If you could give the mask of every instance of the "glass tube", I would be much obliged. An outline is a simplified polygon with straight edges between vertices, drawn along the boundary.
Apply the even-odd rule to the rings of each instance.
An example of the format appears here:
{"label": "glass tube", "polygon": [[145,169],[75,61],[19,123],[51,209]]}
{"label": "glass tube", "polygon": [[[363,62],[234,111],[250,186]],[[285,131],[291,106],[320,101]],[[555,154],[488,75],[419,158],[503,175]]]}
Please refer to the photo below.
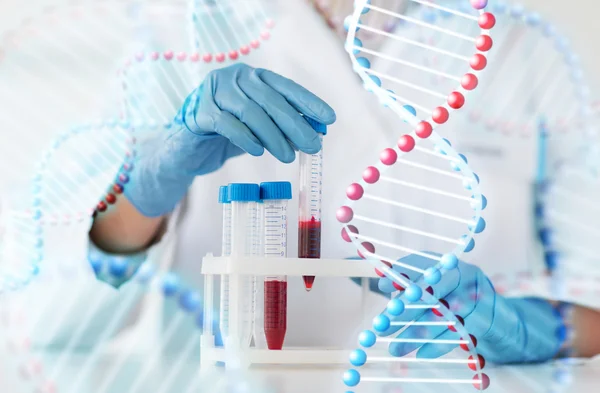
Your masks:
{"label": "glass tube", "polygon": [[[318,153],[314,154],[299,153],[300,168],[299,199],[298,232],[298,258],[320,258],[321,246],[321,215],[323,148]],[[307,121],[315,130],[319,135],[321,145],[323,141],[323,137],[326,133],[326,126],[311,119],[304,117]],[[312,289],[315,278],[314,276],[303,276],[305,288],[308,292]]]}
{"label": "glass tube", "polygon": [[[228,185],[228,198],[231,203],[232,216],[231,223],[232,238],[231,245],[231,257],[248,257],[257,256],[258,250],[258,216],[259,186],[255,184],[238,184]],[[255,277],[245,275],[231,274],[229,278],[229,295],[230,299],[229,312],[229,327],[226,342],[241,349],[249,347],[252,339],[254,314],[254,285]]]}
{"label": "glass tube", "polygon": [[[264,254],[265,258],[287,258],[287,234],[288,230],[287,219],[288,200],[291,199],[292,193],[291,182],[270,182],[261,184],[261,197],[264,206],[262,219],[264,230],[263,234]],[[263,317],[262,335],[266,340],[267,347],[271,350],[281,350],[284,342],[287,329],[287,276],[268,276],[264,278]]]}
{"label": "glass tube", "polygon": [[[222,206],[223,215],[222,220],[222,249],[221,254],[225,257],[230,255],[231,251],[231,204],[228,198],[227,192],[228,190],[227,186],[221,186],[219,190],[219,202]],[[223,337],[228,336],[229,320],[229,278],[226,274],[221,276],[220,299],[220,330]]]}

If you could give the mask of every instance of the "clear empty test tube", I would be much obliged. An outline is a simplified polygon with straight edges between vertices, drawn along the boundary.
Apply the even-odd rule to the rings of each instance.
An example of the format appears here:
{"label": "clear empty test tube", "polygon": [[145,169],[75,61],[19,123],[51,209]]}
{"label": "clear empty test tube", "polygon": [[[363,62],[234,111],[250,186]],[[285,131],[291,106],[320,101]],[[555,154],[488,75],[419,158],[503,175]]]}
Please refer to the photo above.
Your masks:
{"label": "clear empty test tube", "polygon": [[[264,293],[264,289],[262,285],[263,276],[256,276],[254,283],[254,328],[253,335],[254,347],[258,349],[266,349],[267,345],[264,333],[264,310],[263,305]],[[258,256],[264,256],[264,208],[264,204],[261,199],[258,204],[258,239],[257,244],[259,248],[257,252]]]}
{"label": "clear empty test tube", "polygon": [[[263,206],[263,233],[264,257],[287,257],[287,214],[288,202],[292,197],[292,188],[290,182],[268,182],[261,184],[260,189]],[[271,350],[281,350],[284,342],[287,329],[287,276],[266,276],[264,282],[264,311],[262,333],[266,340],[267,347]]]}
{"label": "clear empty test tube", "polygon": [[[222,256],[229,256],[231,252],[231,204],[228,198],[228,186],[221,186],[219,190],[219,202],[222,206],[223,217],[222,218]],[[223,337],[227,337],[229,324],[228,318],[229,314],[229,279],[228,275],[221,275],[220,300],[220,319],[219,324],[221,333]]]}
{"label": "clear empty test tube", "polygon": [[[298,230],[298,258],[320,258],[321,250],[321,210],[322,186],[323,148],[318,153],[314,154],[299,153],[300,170],[299,197]],[[322,143],[327,131],[327,126],[305,116],[307,121],[319,135]],[[304,284],[307,291],[312,289],[315,278],[314,276],[303,276]]]}
{"label": "clear empty test tube", "polygon": [[[231,205],[231,257],[255,257],[259,255],[258,238],[259,240],[258,204],[260,196],[260,190],[258,184],[246,184],[238,183],[228,185],[228,199]],[[228,333],[225,337],[226,347],[242,351],[250,346],[253,334],[255,277],[246,275],[229,274],[229,298]],[[242,352],[234,355],[239,358]]]}

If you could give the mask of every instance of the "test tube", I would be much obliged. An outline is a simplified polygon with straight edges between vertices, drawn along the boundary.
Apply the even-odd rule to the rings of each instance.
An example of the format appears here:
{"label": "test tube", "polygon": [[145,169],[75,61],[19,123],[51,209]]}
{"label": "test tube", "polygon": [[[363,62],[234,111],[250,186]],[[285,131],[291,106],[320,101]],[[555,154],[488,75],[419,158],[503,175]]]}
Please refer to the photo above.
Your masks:
{"label": "test tube", "polygon": [[[255,348],[260,349],[264,349],[268,347],[265,339],[264,326],[264,309],[263,305],[264,293],[264,286],[257,284],[262,282],[262,277],[255,277],[254,286],[254,333],[253,335]],[[264,204],[262,200],[258,204],[258,235],[259,235],[257,244],[259,248],[257,254],[260,256],[264,256],[264,210]]]}
{"label": "test tube", "polygon": [[[320,258],[321,248],[321,214],[322,180],[323,148],[317,154],[307,154],[302,152],[299,154],[300,170],[299,194],[298,233],[298,258]],[[327,131],[327,126],[305,116],[305,119],[313,128],[317,132],[322,143]],[[314,276],[304,276],[303,278],[305,287],[308,292],[312,289],[315,278]]]}
{"label": "test tube", "polygon": [[[221,186],[219,189],[219,202],[222,206],[223,215],[222,220],[222,256],[229,256],[231,252],[231,204],[228,198],[228,186]],[[226,275],[221,276],[220,301],[220,328],[222,336],[224,337],[228,335],[228,331],[229,323],[228,319],[229,315],[229,277]]]}
{"label": "test tube", "polygon": [[[263,200],[264,252],[264,257],[287,257],[287,212],[288,202],[292,197],[292,188],[290,182],[268,182],[261,184],[261,199]],[[282,350],[287,328],[287,276],[266,276],[264,283],[264,335],[266,339],[267,347],[271,350]]]}
{"label": "test tube", "polygon": [[[248,257],[257,256],[259,235],[258,230],[258,202],[260,198],[260,189],[258,184],[249,184],[237,183],[228,185],[228,199],[231,204],[231,257]],[[226,345],[237,347],[241,349],[249,347],[252,340],[253,330],[255,277],[233,274],[229,275],[229,300],[236,298],[236,302],[230,300],[229,309],[229,327]]]}

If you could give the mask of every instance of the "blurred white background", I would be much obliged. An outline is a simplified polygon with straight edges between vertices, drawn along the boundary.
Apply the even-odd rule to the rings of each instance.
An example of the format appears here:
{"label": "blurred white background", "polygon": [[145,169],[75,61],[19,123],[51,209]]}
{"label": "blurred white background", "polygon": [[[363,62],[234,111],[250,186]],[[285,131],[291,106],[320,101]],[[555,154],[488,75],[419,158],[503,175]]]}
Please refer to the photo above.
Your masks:
{"label": "blurred white background", "polygon": [[[596,0],[522,0],[518,2],[508,2],[514,4],[521,4],[528,9],[537,11],[547,20],[552,21],[564,35],[570,38],[574,51],[581,56],[591,87],[594,92],[600,87],[600,74],[594,70],[600,69],[600,54],[594,46],[594,42],[600,35],[600,25],[597,20],[597,16],[600,9],[600,2]],[[52,3],[65,2],[68,0],[29,0],[25,2],[18,0],[0,0],[0,31],[10,27],[38,6]],[[305,0],[280,0],[284,1],[307,1]],[[490,0],[491,4],[496,0]]]}

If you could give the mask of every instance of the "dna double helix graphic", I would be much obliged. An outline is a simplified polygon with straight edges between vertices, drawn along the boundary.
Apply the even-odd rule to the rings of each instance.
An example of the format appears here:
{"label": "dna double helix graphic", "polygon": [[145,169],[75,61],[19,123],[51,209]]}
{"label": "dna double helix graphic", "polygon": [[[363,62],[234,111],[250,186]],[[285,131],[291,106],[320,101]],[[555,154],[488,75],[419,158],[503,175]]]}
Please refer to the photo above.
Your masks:
{"label": "dna double helix graphic", "polygon": [[[33,189],[35,214],[41,218],[44,224],[55,225],[82,221],[93,216],[95,202],[97,211],[104,212],[108,206],[115,203],[118,195],[122,194],[128,179],[128,174],[133,168],[132,160],[135,156],[135,139],[132,135],[133,128],[129,124],[115,120],[75,126],[69,131],[58,136],[47,151],[42,156],[33,180]],[[109,188],[110,192],[102,196],[115,173],[118,173],[114,182]]]}
{"label": "dna double helix graphic", "polygon": [[[546,267],[551,279],[546,284],[548,292],[554,294],[560,300],[583,304],[595,307],[595,299],[600,292],[597,285],[600,280],[600,271],[596,265],[594,253],[597,247],[593,239],[599,232],[596,221],[598,210],[594,202],[597,194],[600,190],[600,180],[597,169],[596,158],[598,151],[598,144],[596,138],[586,138],[576,147],[573,154],[548,163],[546,170],[538,183],[535,214],[538,221],[538,236],[543,247]],[[599,103],[595,102],[590,105],[592,117],[590,124],[586,124],[585,119],[578,119],[571,127],[587,128],[593,131],[597,128]]]}
{"label": "dna double helix graphic", "polygon": [[[0,40],[0,63],[2,84],[7,87],[0,94],[0,99],[3,109],[0,115],[0,124],[7,131],[0,136],[2,159],[2,197],[7,196],[2,222],[5,234],[0,244],[3,271],[0,275],[0,288],[17,289],[27,285],[38,272],[47,254],[48,236],[57,236],[58,230],[45,230],[45,224],[56,227],[64,224],[79,223],[91,218],[94,208],[102,198],[101,206],[110,204],[122,188],[116,184],[110,185],[123,164],[126,150],[134,153],[126,144],[129,137],[126,131],[117,127],[116,120],[93,122],[99,118],[112,119],[118,110],[108,98],[118,91],[118,85],[111,76],[113,57],[119,53],[122,38],[118,33],[126,31],[128,24],[118,6],[110,2],[77,1],[59,6],[49,6],[32,11],[30,16],[2,33]],[[109,29],[103,18],[113,21],[110,34],[103,34]],[[108,187],[113,190],[105,195]]]}
{"label": "dna double helix graphic", "polygon": [[[400,294],[392,299],[383,313],[375,317],[372,330],[363,331],[359,338],[360,348],[351,353],[350,362],[353,367],[344,374],[344,382],[348,387],[360,389],[359,385],[417,383],[471,384],[477,389],[484,390],[490,385],[489,377],[484,373],[485,359],[476,352],[477,338],[469,334],[468,323],[460,316],[461,304],[452,304],[436,295],[434,288],[445,274],[456,268],[462,254],[470,252],[475,246],[474,236],[484,230],[486,224],[481,215],[488,202],[479,189],[479,179],[469,166],[466,157],[455,151],[450,142],[437,133],[437,128],[447,123],[453,113],[465,105],[467,95],[478,86],[478,73],[487,66],[487,54],[493,43],[488,31],[495,26],[495,17],[486,11],[487,1],[474,0],[460,6],[453,2],[435,2],[413,0],[405,13],[394,12],[365,0],[357,2],[354,14],[347,19],[348,34],[346,46],[355,69],[369,90],[399,117],[393,126],[401,135],[396,144],[381,151],[376,163],[364,170],[361,179],[347,188],[345,204],[336,213],[338,221],[343,224],[342,237],[356,248],[359,255],[373,265],[381,277],[389,277]],[[397,377],[372,370],[360,372],[356,369],[368,363],[388,364],[407,363],[426,365],[465,364],[476,373],[474,377],[460,378],[461,369],[453,369],[433,379],[431,369],[407,369],[406,375]],[[402,22],[397,30],[388,32],[361,22],[361,15],[374,12],[393,16]],[[378,355],[374,348],[383,342],[391,351],[405,356],[424,344],[439,356],[453,351],[454,358],[428,358]],[[388,41],[373,51],[357,37],[363,30],[382,36]],[[415,263],[415,258],[431,262],[428,267]],[[410,338],[389,338],[398,333],[408,333]],[[452,350],[459,345],[458,353]]]}
{"label": "dna double helix graphic", "polygon": [[[134,272],[126,260],[119,258],[101,258],[92,254],[89,265],[53,264],[53,268],[42,271],[35,286],[26,291],[14,292],[4,298],[0,327],[3,332],[3,344],[10,353],[21,382],[18,393],[104,392],[121,391],[141,392],[150,390],[163,393],[176,391],[189,392],[205,391],[207,378],[215,383],[215,378],[199,374],[196,366],[200,335],[204,322],[201,310],[202,299],[199,292],[184,284],[178,274],[159,271],[149,264],[143,265],[134,277],[118,292],[95,280],[96,275],[104,276],[107,282],[133,276]],[[173,304],[171,317],[165,321],[161,332],[144,332],[139,329],[148,329],[149,321],[155,330],[162,322],[139,312],[140,308],[161,307],[162,302]],[[237,380],[237,392],[254,385],[241,375]],[[102,370],[101,380],[93,382],[98,370]],[[158,366],[163,370],[157,380],[155,373]],[[77,353],[83,349],[87,352],[82,359]],[[77,373],[72,372],[73,364],[77,364]],[[177,343],[178,337],[184,337],[183,342]],[[45,306],[33,309],[32,305]],[[51,352],[55,346],[58,352]]]}
{"label": "dna double helix graphic", "polygon": [[[574,52],[567,38],[550,22],[544,19],[539,13],[527,9],[521,5],[498,1],[491,6],[499,26],[494,31],[495,50],[490,55],[490,66],[487,74],[489,78],[475,93],[475,98],[480,104],[464,113],[455,128],[457,132],[481,135],[491,139],[489,144],[505,145],[507,149],[520,151],[530,146],[525,142],[536,137],[539,122],[543,121],[547,125],[549,143],[555,145],[551,160],[568,157],[584,139],[570,131],[583,128],[588,137],[596,133],[590,117],[590,91],[579,57]],[[532,151],[526,151],[526,155],[533,156]]]}
{"label": "dna double helix graphic", "polygon": [[242,55],[248,55],[251,51],[259,48],[262,41],[269,39],[275,23],[266,13],[263,0],[189,0],[189,17],[191,17],[191,28],[192,46],[193,50],[202,50],[201,60],[208,63],[214,61],[221,63],[228,59],[235,61]]}
{"label": "dna double helix graphic", "polygon": [[587,164],[581,157],[575,157],[560,164],[548,181],[541,198],[541,214],[542,226],[541,239],[545,249],[547,265],[555,277],[560,277],[562,284],[554,290],[561,292],[562,300],[576,302],[580,301],[589,302],[598,295],[597,285],[600,280],[600,269],[596,259],[598,229],[597,220],[600,213],[595,202],[600,192],[600,178],[595,170],[586,166]]}
{"label": "dna double helix graphic", "polygon": [[0,293],[7,291],[15,291],[29,284],[31,280],[39,271],[39,264],[43,259],[44,242],[43,237],[43,229],[30,210],[13,209],[8,201],[9,197],[4,200],[0,200],[0,260],[2,264],[0,271]]}
{"label": "dna double helix graphic", "polygon": [[[228,0],[224,1],[202,0],[189,0],[188,5],[188,35],[191,39],[191,46],[180,44],[180,36],[169,37],[160,41],[149,38],[139,38],[141,49],[125,61],[118,73],[121,81],[122,95],[122,112],[128,119],[147,118],[156,119],[162,125],[169,127],[185,99],[192,91],[198,87],[208,72],[223,65],[226,61],[233,62],[239,60],[260,48],[261,43],[269,39],[275,23],[267,14],[264,0]],[[144,15],[139,14],[137,18],[142,18],[142,26]]]}
{"label": "dna double helix graphic", "polygon": [[[539,221],[545,196],[552,187],[553,179],[557,174],[557,164],[582,154],[581,146],[596,140],[597,120],[589,116],[594,113],[590,100],[588,82],[585,78],[579,58],[564,35],[540,14],[521,5],[498,1],[490,5],[497,19],[497,26],[494,30],[494,51],[489,55],[490,63],[486,75],[490,79],[482,83],[482,88],[475,91],[476,106],[461,112],[453,124],[452,137],[459,135],[464,148],[469,148],[478,157],[470,157],[473,162],[484,163],[492,173],[497,173],[510,180],[509,185],[528,186],[534,181],[535,212],[530,212],[530,206],[524,208]],[[557,285],[547,278],[544,266],[533,263],[518,266],[514,273],[493,275],[494,286],[513,295],[537,292],[551,297]],[[573,280],[562,280],[560,290],[572,295],[578,293],[593,293],[594,279],[582,275],[580,286]],[[538,221],[535,228],[544,247],[548,264],[554,265],[558,254],[547,245],[551,230]],[[493,210],[487,216],[490,223],[495,219]],[[495,226],[496,231],[502,230]]]}

